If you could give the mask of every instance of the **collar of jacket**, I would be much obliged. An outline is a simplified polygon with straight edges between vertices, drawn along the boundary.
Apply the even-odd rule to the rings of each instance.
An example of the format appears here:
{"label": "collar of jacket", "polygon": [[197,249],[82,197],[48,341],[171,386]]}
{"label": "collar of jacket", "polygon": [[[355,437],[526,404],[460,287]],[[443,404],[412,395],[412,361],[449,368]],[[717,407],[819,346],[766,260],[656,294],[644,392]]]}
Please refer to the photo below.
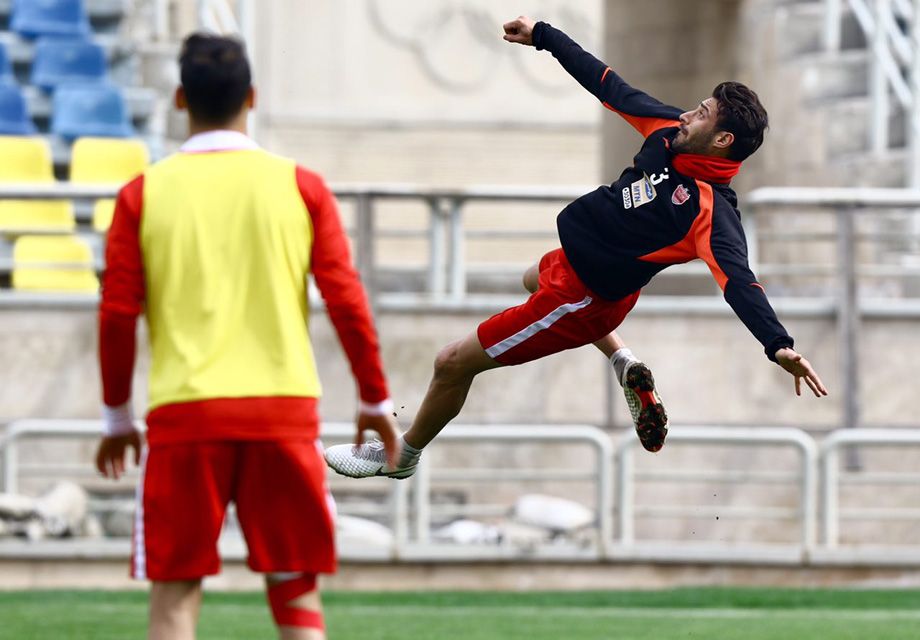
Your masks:
{"label": "collar of jacket", "polygon": [[734,160],[697,154],[678,154],[673,155],[672,164],[679,173],[692,178],[718,184],[728,184],[731,180],[740,170],[742,163]]}

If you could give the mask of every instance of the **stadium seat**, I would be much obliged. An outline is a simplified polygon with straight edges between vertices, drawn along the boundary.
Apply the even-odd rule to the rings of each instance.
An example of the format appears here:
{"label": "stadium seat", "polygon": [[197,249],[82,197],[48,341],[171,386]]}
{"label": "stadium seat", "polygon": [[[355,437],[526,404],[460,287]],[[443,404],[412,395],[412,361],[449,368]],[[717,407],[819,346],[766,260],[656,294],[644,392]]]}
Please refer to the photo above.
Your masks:
{"label": "stadium seat", "polygon": [[36,201],[0,200],[0,233],[15,235],[27,233],[68,232],[73,231],[76,225],[72,202],[66,201]]}
{"label": "stadium seat", "polygon": [[31,75],[31,83],[48,92],[63,84],[87,84],[104,82],[107,76],[107,63],[104,49],[91,41],[83,40],[43,38],[36,45]]}
{"label": "stadium seat", "polygon": [[54,177],[51,150],[49,144],[41,137],[0,136],[0,157],[3,161],[0,165],[0,181],[7,182],[52,182]]}
{"label": "stadium seat", "polygon": [[5,45],[0,41],[0,83],[14,83],[15,81],[13,74],[12,67]]}
{"label": "stadium seat", "polygon": [[71,86],[61,86],[56,90],[53,99],[52,132],[70,141],[80,137],[132,137],[135,132],[129,120],[125,100],[121,92],[117,87],[109,85],[97,85]]}
{"label": "stadium seat", "polygon": [[42,36],[71,37],[88,37],[91,31],[89,21],[82,0],[15,0],[13,8],[10,26],[13,31],[26,38],[30,39]]}
{"label": "stadium seat", "polygon": [[[3,160],[0,164],[0,182],[12,183],[47,184],[54,182],[53,168],[50,149],[46,141],[40,138],[0,136],[0,156]],[[69,232],[75,228],[75,220],[72,203],[68,201],[34,201],[0,200],[0,232],[9,234],[29,232]]]}
{"label": "stadium seat", "polygon": [[0,135],[8,135],[23,136],[35,134],[36,129],[29,115],[24,95],[17,85],[0,81]]}
{"label": "stadium seat", "polygon": [[[142,172],[149,163],[149,154],[146,144],[140,140],[127,140],[99,138],[80,138],[75,142],[72,152],[70,179],[75,184],[119,184],[127,182]],[[115,201],[111,199],[102,199],[95,203],[93,214],[93,226],[96,231],[103,232],[107,231],[113,217]]]}
{"label": "stadium seat", "polygon": [[99,283],[94,270],[92,251],[85,241],[75,236],[23,236],[16,240],[13,250],[13,263],[12,284],[14,289],[32,291],[50,291],[82,293],[93,293],[98,291]]}

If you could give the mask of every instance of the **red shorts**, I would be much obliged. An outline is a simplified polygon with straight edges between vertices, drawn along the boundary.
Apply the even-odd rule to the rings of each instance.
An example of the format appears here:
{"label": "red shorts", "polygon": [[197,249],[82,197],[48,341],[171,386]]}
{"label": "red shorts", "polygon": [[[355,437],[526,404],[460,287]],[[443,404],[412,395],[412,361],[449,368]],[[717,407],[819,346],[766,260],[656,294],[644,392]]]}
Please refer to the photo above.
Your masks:
{"label": "red shorts", "polygon": [[589,290],[574,272],[562,249],[558,249],[546,254],[539,263],[539,289],[522,305],[505,310],[482,323],[478,329],[478,337],[481,345],[490,357],[503,365],[515,365],[595,342],[616,329],[634,306],[639,296],[639,291],[617,301],[604,300]]}
{"label": "red shorts", "polygon": [[238,519],[249,550],[248,565],[254,571],[264,573],[285,572],[330,573],[335,571],[333,505],[326,485],[325,466],[316,439],[282,441],[253,441],[189,442],[151,446],[145,452],[138,492],[132,559],[132,577],[159,581],[191,580],[218,573],[221,565],[217,545],[228,503],[235,502]]}

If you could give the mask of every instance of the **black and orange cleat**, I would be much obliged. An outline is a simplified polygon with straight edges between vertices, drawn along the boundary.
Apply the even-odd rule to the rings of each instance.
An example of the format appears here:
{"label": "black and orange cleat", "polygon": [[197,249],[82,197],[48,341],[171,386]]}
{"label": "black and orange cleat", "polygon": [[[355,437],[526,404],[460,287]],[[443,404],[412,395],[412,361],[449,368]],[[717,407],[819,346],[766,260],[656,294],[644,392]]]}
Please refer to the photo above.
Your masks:
{"label": "black and orange cleat", "polygon": [[627,403],[641,444],[647,451],[656,452],[662,448],[668,431],[667,427],[668,421],[667,415],[660,397],[655,388],[654,378],[649,368],[644,363],[636,361],[628,364],[624,372],[623,388]]}

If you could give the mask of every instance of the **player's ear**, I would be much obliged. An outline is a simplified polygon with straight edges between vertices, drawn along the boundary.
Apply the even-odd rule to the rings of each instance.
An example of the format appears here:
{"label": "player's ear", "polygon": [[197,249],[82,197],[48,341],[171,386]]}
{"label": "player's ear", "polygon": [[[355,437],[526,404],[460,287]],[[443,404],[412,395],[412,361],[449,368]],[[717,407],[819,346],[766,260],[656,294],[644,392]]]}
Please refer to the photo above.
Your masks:
{"label": "player's ear", "polygon": [[713,143],[714,146],[719,149],[728,149],[734,143],[734,134],[727,131],[721,131],[716,134]]}
{"label": "player's ear", "polygon": [[245,106],[250,110],[254,109],[256,105],[256,91],[254,87],[250,86],[248,90],[247,95],[245,101]]}
{"label": "player's ear", "polygon": [[187,97],[183,87],[179,86],[176,90],[174,96],[174,104],[176,109],[182,111],[187,110],[188,106]]}

